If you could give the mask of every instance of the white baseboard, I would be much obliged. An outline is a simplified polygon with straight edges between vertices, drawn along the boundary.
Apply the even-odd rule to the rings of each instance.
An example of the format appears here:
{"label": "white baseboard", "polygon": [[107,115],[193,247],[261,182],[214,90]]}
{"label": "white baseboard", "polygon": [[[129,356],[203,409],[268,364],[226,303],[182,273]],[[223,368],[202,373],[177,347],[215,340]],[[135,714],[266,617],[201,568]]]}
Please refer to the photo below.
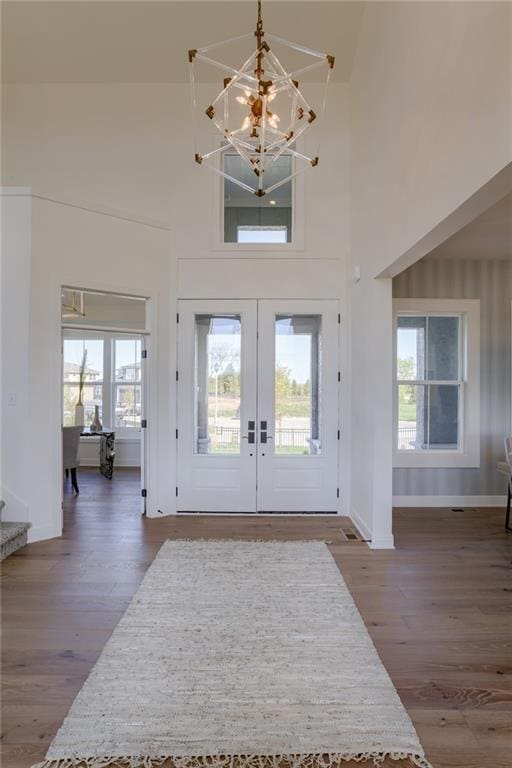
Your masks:
{"label": "white baseboard", "polygon": [[364,540],[366,540],[370,549],[394,549],[394,538],[392,534],[384,536],[373,536],[369,528],[356,511],[352,507],[350,518]]}
{"label": "white baseboard", "polygon": [[1,497],[5,502],[5,506],[2,512],[3,521],[22,522],[28,522],[28,508],[27,504],[8,488],[4,485],[1,489]]}
{"label": "white baseboard", "polygon": [[62,530],[60,527],[52,526],[42,526],[36,527],[32,526],[28,531],[27,536],[27,540],[29,544],[44,540],[61,537],[62,535]]}
{"label": "white baseboard", "polygon": [[371,538],[371,532],[370,530],[354,508],[352,508],[349,516],[355,526],[360,534],[362,538],[369,541]]}
{"label": "white baseboard", "polygon": [[462,495],[446,496],[436,495],[414,496],[393,496],[393,506],[397,508],[405,507],[416,508],[449,507],[501,507],[506,505],[506,496],[478,495]]}
{"label": "white baseboard", "polygon": [[373,536],[369,543],[369,548],[373,550],[380,549],[395,549],[394,538],[392,534],[384,536]]}

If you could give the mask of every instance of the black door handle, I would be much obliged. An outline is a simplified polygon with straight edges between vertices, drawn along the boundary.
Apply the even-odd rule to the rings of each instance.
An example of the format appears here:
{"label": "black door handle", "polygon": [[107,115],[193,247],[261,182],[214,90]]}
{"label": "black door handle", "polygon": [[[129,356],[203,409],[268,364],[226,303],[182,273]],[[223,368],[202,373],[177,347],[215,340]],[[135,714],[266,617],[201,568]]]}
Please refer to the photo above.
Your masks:
{"label": "black door handle", "polygon": [[248,443],[250,444],[254,444],[255,442],[255,421],[253,420],[249,420],[248,423]]}

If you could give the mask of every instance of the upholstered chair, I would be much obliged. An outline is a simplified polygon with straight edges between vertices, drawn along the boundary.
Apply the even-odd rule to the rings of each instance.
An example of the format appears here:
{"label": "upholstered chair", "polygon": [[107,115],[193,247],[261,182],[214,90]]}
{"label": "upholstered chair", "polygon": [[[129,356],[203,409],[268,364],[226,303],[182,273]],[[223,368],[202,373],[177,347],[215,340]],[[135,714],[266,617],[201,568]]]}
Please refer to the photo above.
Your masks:
{"label": "upholstered chair", "polygon": [[74,426],[70,427],[63,427],[62,431],[63,437],[63,468],[67,477],[71,472],[72,487],[78,495],[79,489],[77,482],[77,469],[79,465],[79,455],[80,435],[83,429],[83,426]]}

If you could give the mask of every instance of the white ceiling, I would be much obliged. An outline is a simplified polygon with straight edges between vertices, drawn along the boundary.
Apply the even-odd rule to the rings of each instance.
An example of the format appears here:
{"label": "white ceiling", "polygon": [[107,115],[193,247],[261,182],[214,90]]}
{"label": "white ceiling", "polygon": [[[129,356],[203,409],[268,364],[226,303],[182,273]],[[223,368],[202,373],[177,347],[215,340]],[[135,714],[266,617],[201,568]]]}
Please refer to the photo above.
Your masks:
{"label": "white ceiling", "polygon": [[512,259],[512,195],[511,193],[471,222],[429,254],[428,258],[437,258],[496,259]]}
{"label": "white ceiling", "polygon": [[[1,4],[2,22],[2,80],[9,82],[188,82],[187,50],[252,31],[255,25],[256,2],[199,0],[166,1],[138,0],[123,2],[117,0],[64,2],[4,0]],[[265,0],[263,5],[265,29],[287,39],[336,56],[334,80],[349,81],[364,6],[363,2]]]}

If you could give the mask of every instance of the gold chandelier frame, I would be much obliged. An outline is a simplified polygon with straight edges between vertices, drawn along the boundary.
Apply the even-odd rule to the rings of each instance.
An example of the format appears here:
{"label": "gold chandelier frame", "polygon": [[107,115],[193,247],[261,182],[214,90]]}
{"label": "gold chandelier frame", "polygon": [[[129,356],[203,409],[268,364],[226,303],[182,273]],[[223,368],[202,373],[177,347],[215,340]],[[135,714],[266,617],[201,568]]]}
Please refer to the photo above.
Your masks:
{"label": "gold chandelier frame", "polygon": [[[188,54],[194,126],[198,127],[201,116],[206,116],[218,133],[220,146],[205,153],[198,152],[198,136],[195,132],[195,162],[207,167],[246,191],[261,197],[289,182],[308,168],[318,166],[320,152],[310,155],[298,151],[297,142],[325,112],[328,88],[335,61],[334,56],[294,43],[272,34],[264,34],[260,0],[258,0],[258,17],[255,31],[200,48],[189,50]],[[214,100],[202,112],[198,110],[195,66],[198,61],[225,73],[222,88]],[[224,46],[252,38],[256,36],[256,47],[239,69],[235,68],[213,57],[212,53]],[[324,86],[322,104],[318,114],[301,91],[299,77],[324,68]],[[234,150],[255,175],[254,186],[223,171],[222,156]],[[272,48],[274,43],[314,60],[292,71],[287,71]],[[294,158],[293,172],[286,177],[266,186],[265,175],[285,152]],[[233,126],[231,105],[233,98],[247,110],[242,125]],[[271,105],[278,97],[281,103],[287,99],[287,114],[281,117],[272,111]]]}

